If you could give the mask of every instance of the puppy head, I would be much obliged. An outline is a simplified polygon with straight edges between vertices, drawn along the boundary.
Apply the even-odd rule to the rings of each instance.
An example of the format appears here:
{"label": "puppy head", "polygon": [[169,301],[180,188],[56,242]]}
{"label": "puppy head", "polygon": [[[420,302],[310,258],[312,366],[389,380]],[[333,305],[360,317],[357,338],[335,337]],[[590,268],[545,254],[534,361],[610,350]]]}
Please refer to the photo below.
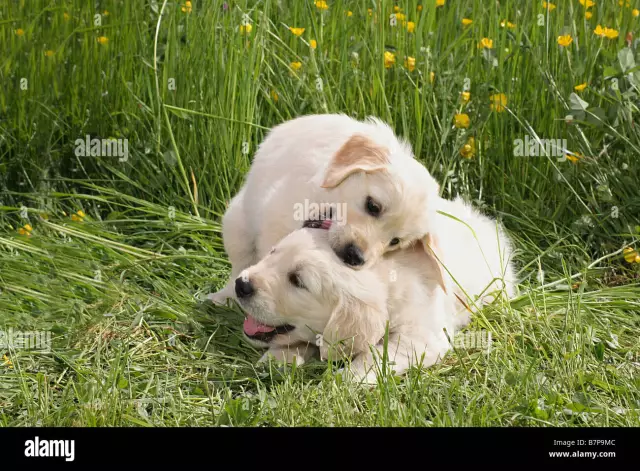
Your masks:
{"label": "puppy head", "polygon": [[260,347],[275,345],[285,346],[300,342],[309,342],[319,346],[325,354],[328,346],[344,341],[345,346],[339,353],[344,354],[363,351],[371,344],[375,344],[384,334],[386,319],[386,288],[372,272],[351,270],[340,261],[331,249],[328,242],[328,231],[321,229],[301,229],[288,235],[261,261],[243,271],[236,281],[236,294],[239,303],[247,315],[244,324],[244,334],[251,343]]}
{"label": "puppy head", "polygon": [[410,147],[394,138],[384,141],[390,143],[389,147],[380,145],[367,136],[355,134],[335,154],[326,170],[322,187],[331,192],[331,200],[344,202],[346,207],[345,224],[332,224],[329,235],[329,243],[338,257],[350,267],[358,269],[369,267],[385,253],[407,247],[430,233],[430,223],[434,218],[439,188],[435,180],[422,165],[413,158]]}

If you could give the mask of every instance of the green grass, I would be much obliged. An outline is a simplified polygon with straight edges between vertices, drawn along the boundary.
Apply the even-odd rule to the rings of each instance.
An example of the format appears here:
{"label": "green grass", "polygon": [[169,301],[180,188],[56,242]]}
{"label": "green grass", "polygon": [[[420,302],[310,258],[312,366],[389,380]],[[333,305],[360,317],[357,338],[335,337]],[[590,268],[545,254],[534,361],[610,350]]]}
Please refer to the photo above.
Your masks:
{"label": "green grass", "polygon": [[[640,34],[640,18],[616,2],[599,0],[589,21],[578,1],[560,0],[547,14],[540,2],[457,0],[436,9],[434,0],[397,2],[416,29],[388,25],[394,1],[330,1],[325,13],[308,1],[230,2],[195,0],[191,14],[181,12],[181,3],[134,0],[127,2],[75,0],[11,0],[0,5],[0,292],[0,330],[52,330],[53,352],[6,349],[0,365],[0,425],[143,426],[196,425],[420,425],[638,426],[640,419],[640,264],[626,262],[620,252],[640,239],[640,189],[639,73],[640,55],[626,48],[626,33]],[[411,142],[416,155],[439,180],[445,197],[461,194],[503,221],[516,243],[521,295],[506,305],[489,306],[477,315],[468,329],[492,332],[491,352],[455,349],[439,364],[396,381],[387,373],[375,388],[343,383],[332,366],[317,361],[298,368],[255,367],[260,353],[241,341],[241,312],[210,307],[201,298],[225,283],[229,270],[220,235],[220,218],[227,202],[239,188],[257,146],[270,127],[300,114],[342,112],[358,117],[380,116]],[[514,141],[533,133],[545,139],[566,139],[569,150],[582,155],[576,163],[549,157],[514,157]],[[76,157],[74,141],[86,137],[129,139],[128,161],[105,157]],[[598,24],[620,31],[617,39],[600,38],[592,32]],[[504,112],[490,110],[490,96],[501,93],[508,98]],[[469,129],[453,128],[454,114],[465,112],[471,117]],[[476,155],[466,160],[459,152],[473,136]],[[248,36],[238,33],[245,12],[254,27]],[[395,52],[395,66],[384,68],[384,50]],[[470,84],[471,102],[460,100],[466,78]],[[559,48],[557,36],[571,34],[572,45]],[[494,40],[491,50],[476,47],[483,37]],[[405,55],[417,58],[413,72],[404,65]],[[579,95],[584,106],[573,95],[576,84],[589,84]],[[305,27],[302,37],[295,37],[286,27]],[[293,73],[289,64],[300,61],[303,67]],[[30,223],[30,236],[18,231]],[[501,28],[504,18],[516,26]],[[474,20],[464,28],[462,18]]]}

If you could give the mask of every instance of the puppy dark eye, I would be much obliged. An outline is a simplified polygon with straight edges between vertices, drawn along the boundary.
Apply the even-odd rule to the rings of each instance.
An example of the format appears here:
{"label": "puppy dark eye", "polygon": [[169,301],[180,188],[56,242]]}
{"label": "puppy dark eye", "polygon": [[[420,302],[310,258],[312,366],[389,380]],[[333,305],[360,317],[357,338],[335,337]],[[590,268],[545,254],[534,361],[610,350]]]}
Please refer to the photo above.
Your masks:
{"label": "puppy dark eye", "polygon": [[381,209],[382,209],[380,204],[373,199],[372,197],[368,196],[365,203],[365,208],[368,213],[372,216],[376,217],[380,215]]}
{"label": "puppy dark eye", "polygon": [[394,238],[390,241],[389,245],[392,246],[394,246],[400,243],[400,239],[398,238]]}
{"label": "puppy dark eye", "polygon": [[298,288],[305,288],[305,287],[298,273],[292,272],[293,273],[289,273],[288,278],[291,284],[297,287]]}

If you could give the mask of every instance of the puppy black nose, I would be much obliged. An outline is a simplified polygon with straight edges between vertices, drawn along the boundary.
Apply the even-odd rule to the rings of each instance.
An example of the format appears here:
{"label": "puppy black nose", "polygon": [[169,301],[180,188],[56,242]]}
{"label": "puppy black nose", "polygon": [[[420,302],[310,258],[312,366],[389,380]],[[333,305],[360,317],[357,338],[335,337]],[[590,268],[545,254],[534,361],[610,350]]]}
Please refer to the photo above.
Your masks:
{"label": "puppy black nose", "polygon": [[344,248],[342,254],[342,260],[347,264],[353,266],[360,266],[364,264],[364,259],[362,251],[358,248],[355,244],[351,243]]}
{"label": "puppy black nose", "polygon": [[235,283],[235,291],[238,298],[245,298],[251,296],[255,291],[253,286],[248,278],[238,277]]}

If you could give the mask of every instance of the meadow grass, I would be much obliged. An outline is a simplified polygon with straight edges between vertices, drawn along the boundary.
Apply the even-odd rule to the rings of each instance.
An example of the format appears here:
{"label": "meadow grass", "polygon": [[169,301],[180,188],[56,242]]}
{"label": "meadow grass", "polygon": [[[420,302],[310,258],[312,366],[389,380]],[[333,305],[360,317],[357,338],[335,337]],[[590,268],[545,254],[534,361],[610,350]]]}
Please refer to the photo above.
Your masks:
{"label": "meadow grass", "polygon": [[[0,9],[0,330],[52,331],[53,351],[0,348],[0,425],[136,426],[241,425],[638,426],[640,413],[640,266],[633,251],[640,236],[640,132],[637,124],[640,75],[635,36],[640,30],[635,2],[599,1],[587,10],[578,0],[557,0],[551,10],[536,1],[427,0],[415,1],[328,1],[326,10],[311,1],[170,2],[142,0],[8,0]],[[462,195],[503,222],[516,243],[520,295],[510,302],[488,306],[476,315],[468,330],[492,332],[491,351],[455,348],[440,364],[394,379],[386,364],[378,386],[366,387],[344,382],[334,366],[317,361],[298,367],[254,366],[261,353],[241,341],[241,312],[204,303],[204,295],[223,286],[229,273],[220,233],[220,216],[242,182],[256,148],[270,127],[298,115],[329,112],[381,117],[412,144],[416,157],[440,180],[444,197]],[[515,143],[526,136],[566,140],[570,158],[513,156]],[[128,158],[76,155],[76,139],[128,139]],[[457,113],[469,116],[468,128],[453,126]],[[572,43],[560,47],[557,37],[569,35]],[[599,24],[610,29],[603,36],[593,32]],[[298,37],[288,27],[305,29]]]}

